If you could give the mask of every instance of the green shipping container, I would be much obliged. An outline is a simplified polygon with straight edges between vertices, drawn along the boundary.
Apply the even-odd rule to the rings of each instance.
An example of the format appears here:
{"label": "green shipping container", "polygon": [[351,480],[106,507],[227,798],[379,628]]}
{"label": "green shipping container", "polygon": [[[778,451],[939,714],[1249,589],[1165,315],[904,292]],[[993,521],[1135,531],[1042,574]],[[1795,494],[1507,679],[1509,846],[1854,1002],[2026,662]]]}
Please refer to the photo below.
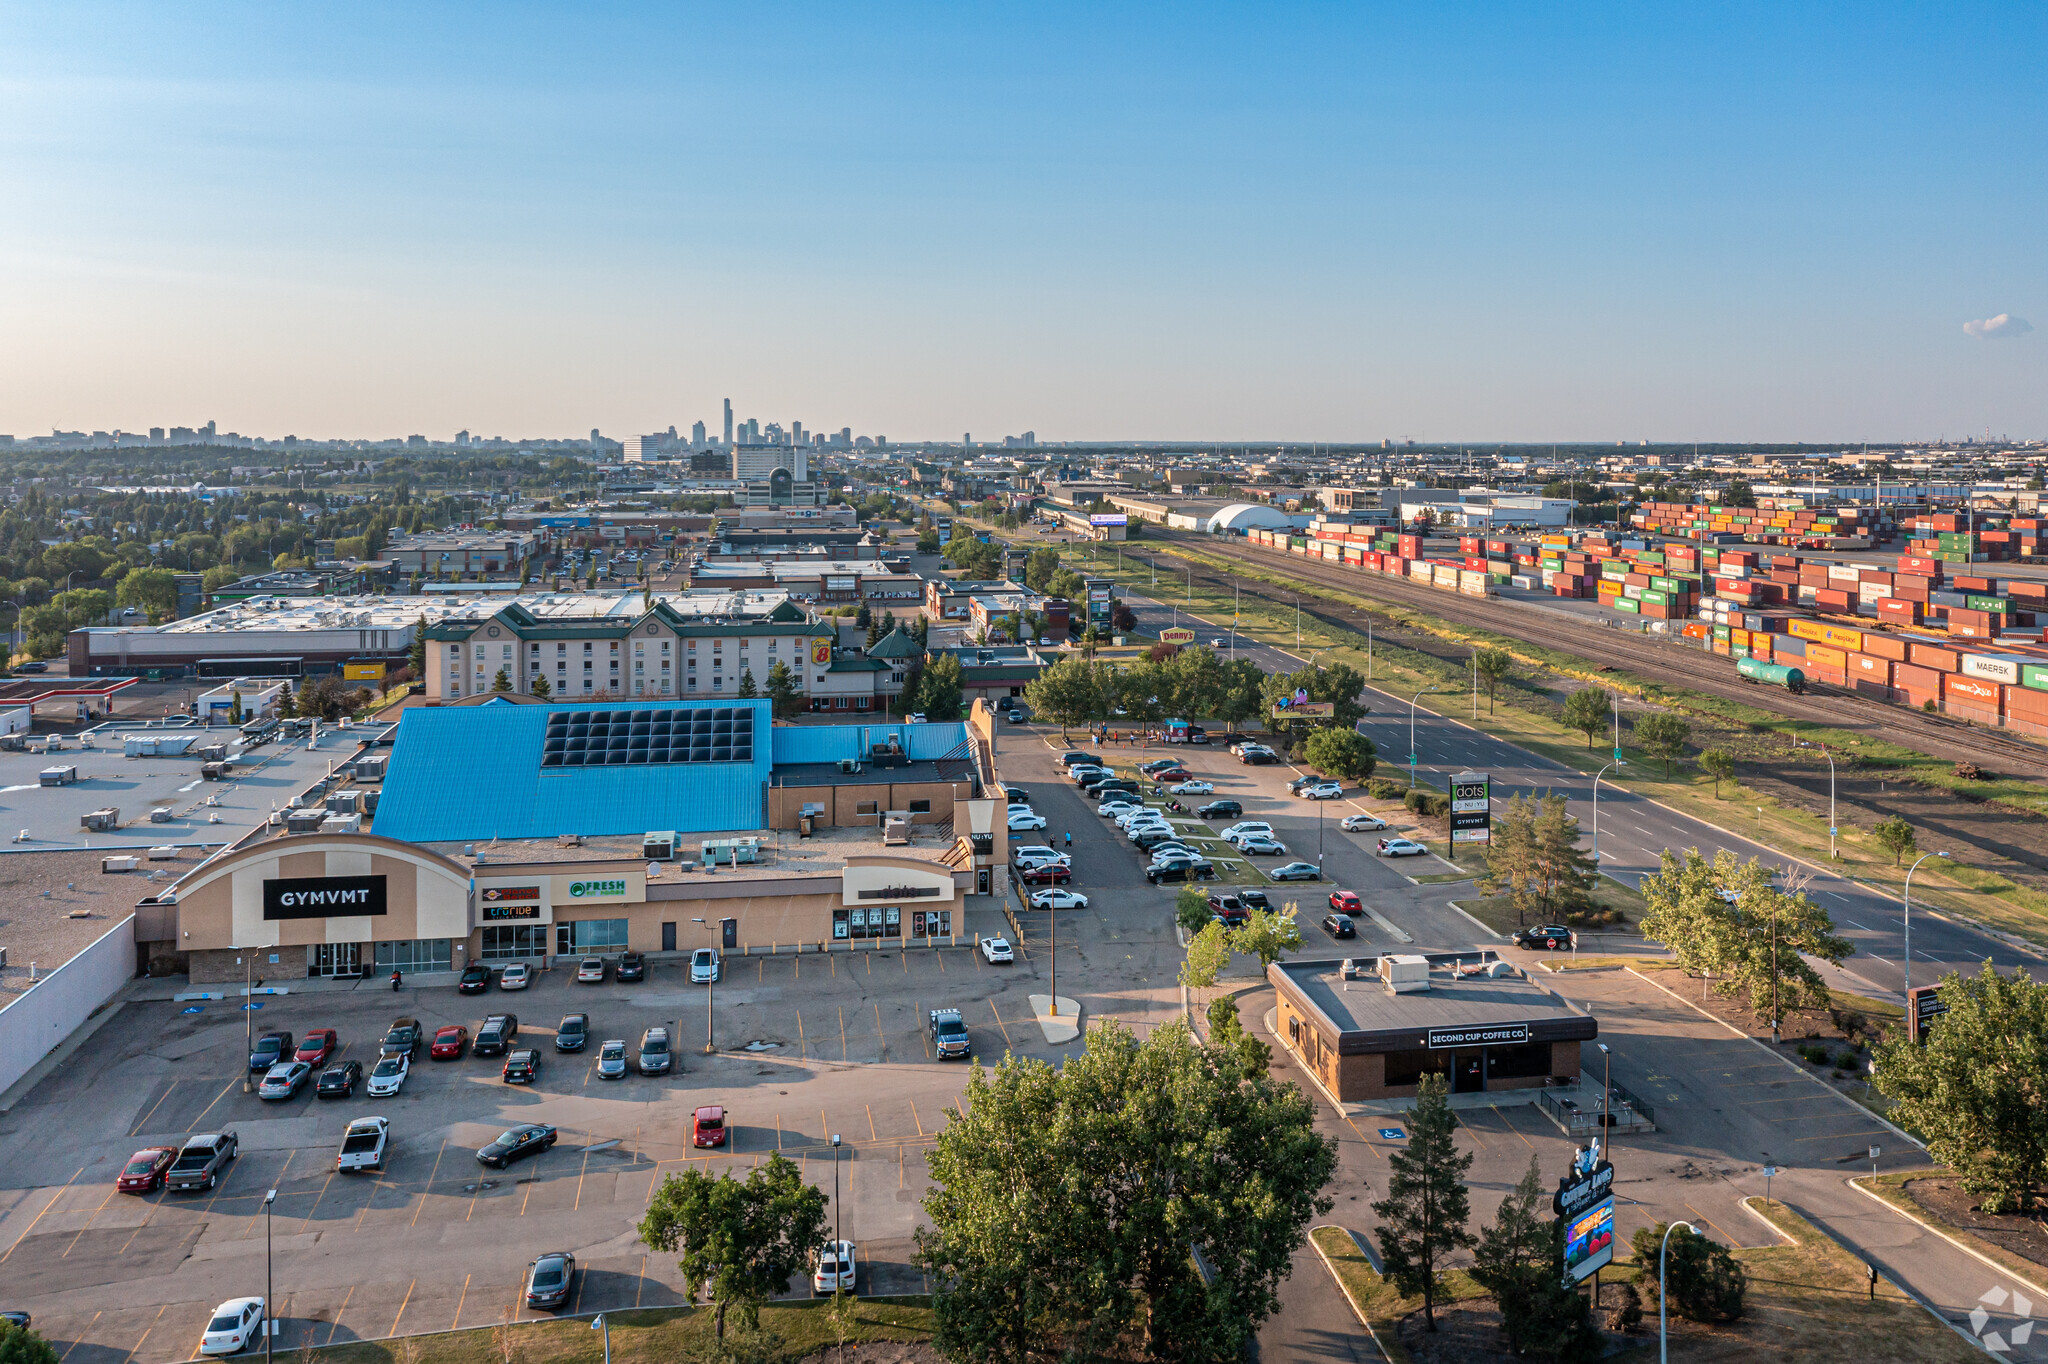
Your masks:
{"label": "green shipping container", "polygon": [[1627,598],[1616,598],[1612,604],[1617,610],[1629,613],[1639,613],[1639,607],[1636,600]]}
{"label": "green shipping container", "polygon": [[1731,627],[1724,625],[1715,625],[1713,628],[1713,637],[1719,641],[1726,641],[1730,639],[1730,631]]}
{"label": "green shipping container", "polygon": [[2032,689],[2048,690],[2048,664],[2022,663],[2021,668],[2022,686]]}
{"label": "green shipping container", "polygon": [[1654,589],[1643,589],[1638,600],[1653,604],[1668,605],[1670,600],[1670,593]]}
{"label": "green shipping container", "polygon": [[1966,609],[1997,614],[2007,614],[2011,606],[2007,598],[1995,596],[1966,595]]}

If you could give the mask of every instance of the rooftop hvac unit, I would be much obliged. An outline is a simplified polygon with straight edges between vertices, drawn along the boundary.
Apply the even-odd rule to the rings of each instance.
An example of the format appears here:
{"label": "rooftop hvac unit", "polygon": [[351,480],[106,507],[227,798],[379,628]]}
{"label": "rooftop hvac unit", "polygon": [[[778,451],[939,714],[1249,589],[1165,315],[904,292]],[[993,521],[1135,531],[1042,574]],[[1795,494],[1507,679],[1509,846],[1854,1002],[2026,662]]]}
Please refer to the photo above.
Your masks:
{"label": "rooftop hvac unit", "polygon": [[155,807],[150,810],[148,819],[152,823],[170,823],[174,817],[173,812],[169,807]]}
{"label": "rooftop hvac unit", "polygon": [[285,816],[285,827],[289,834],[308,834],[320,832],[327,816],[324,810],[292,811]]}
{"label": "rooftop hvac unit", "polygon": [[651,861],[667,861],[675,859],[678,835],[675,831],[651,831],[644,834],[643,841],[642,858]]}
{"label": "rooftop hvac unit", "polygon": [[118,829],[120,822],[119,809],[114,807],[104,807],[84,814],[81,820],[82,827],[89,831],[103,832]]}
{"label": "rooftop hvac unit", "polygon": [[162,860],[174,860],[180,855],[177,845],[155,845],[148,849],[147,854],[148,859],[153,861]]}
{"label": "rooftop hvac unit", "polygon": [[137,871],[141,864],[141,859],[131,855],[121,855],[101,858],[103,874]]}
{"label": "rooftop hvac unit", "polygon": [[1382,956],[1378,964],[1378,976],[1390,992],[1396,994],[1426,991],[1430,989],[1428,958],[1418,954]]}
{"label": "rooftop hvac unit", "polygon": [[362,815],[354,813],[327,815],[318,827],[318,832],[325,834],[355,834],[361,831]]}

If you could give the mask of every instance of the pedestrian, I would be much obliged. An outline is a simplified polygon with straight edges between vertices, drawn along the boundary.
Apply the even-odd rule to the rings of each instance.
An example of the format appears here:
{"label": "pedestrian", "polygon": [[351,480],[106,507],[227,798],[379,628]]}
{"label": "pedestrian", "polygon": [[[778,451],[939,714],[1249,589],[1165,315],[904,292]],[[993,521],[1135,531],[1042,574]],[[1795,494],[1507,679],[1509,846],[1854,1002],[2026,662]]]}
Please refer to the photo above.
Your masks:
{"label": "pedestrian", "polygon": [[1071,832],[1064,833],[1064,845],[1066,849],[1070,851],[1072,846],[1072,837]]}

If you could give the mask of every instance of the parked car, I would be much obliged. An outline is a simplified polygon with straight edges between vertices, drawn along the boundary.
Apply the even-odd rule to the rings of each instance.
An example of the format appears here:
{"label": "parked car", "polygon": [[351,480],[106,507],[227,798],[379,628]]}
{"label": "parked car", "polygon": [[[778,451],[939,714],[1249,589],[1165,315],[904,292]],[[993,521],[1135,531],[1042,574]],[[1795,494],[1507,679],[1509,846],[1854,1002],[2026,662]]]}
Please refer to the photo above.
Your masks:
{"label": "parked car", "polygon": [[1014,963],[1014,951],[1006,938],[996,936],[980,938],[978,946],[984,960],[991,964],[1007,964]]}
{"label": "parked car", "polygon": [[1177,763],[1150,775],[1150,779],[1156,784],[1169,784],[1192,780],[1193,774],[1182,765]]}
{"label": "parked car", "polygon": [[1296,793],[1299,798],[1313,800],[1339,799],[1343,796],[1344,788],[1336,782],[1319,782],[1304,787]]}
{"label": "parked car", "polygon": [[501,1070],[501,1079],[508,1084],[530,1084],[536,1082],[541,1068],[540,1052],[533,1048],[519,1048],[508,1053]]}
{"label": "parked car", "polygon": [[144,1194],[152,1192],[161,1186],[178,1153],[177,1148],[166,1146],[152,1146],[138,1151],[131,1156],[117,1177],[116,1188],[118,1192]]}
{"label": "parked car", "polygon": [[1287,881],[1302,880],[1313,881],[1322,879],[1320,870],[1315,864],[1303,861],[1294,861],[1274,868],[1268,873],[1269,879],[1276,881]]}
{"label": "parked car", "polygon": [[467,1047],[469,1035],[466,1025],[446,1025],[436,1031],[429,1049],[430,1060],[445,1060],[460,1059]]}
{"label": "parked car", "polygon": [[1223,818],[1241,818],[1243,811],[1241,803],[1233,799],[1224,799],[1210,802],[1199,807],[1195,812],[1198,817],[1205,820],[1213,820]]}
{"label": "parked car", "polygon": [[1119,798],[1102,802],[1097,808],[1098,815],[1111,818],[1130,813],[1142,807],[1137,801]]}
{"label": "parked car", "polygon": [[621,955],[618,961],[614,977],[616,981],[621,983],[638,982],[645,979],[646,963],[644,955],[636,952],[626,952]]}
{"label": "parked car", "polygon": [[232,1131],[195,1135],[184,1143],[164,1180],[164,1187],[170,1192],[193,1192],[209,1190],[215,1187],[224,1168],[238,1154],[238,1136]]}
{"label": "parked car", "polygon": [[1426,854],[1428,850],[1424,844],[1405,838],[1394,837],[1379,839],[1377,846],[1378,855],[1385,857],[1409,856]]}
{"label": "parked car", "polygon": [[1363,912],[1362,901],[1356,892],[1340,890],[1331,892],[1328,898],[1329,907],[1338,913],[1348,915],[1356,915]]}
{"label": "parked car", "polygon": [[698,1107],[693,1115],[692,1132],[693,1147],[706,1148],[725,1146],[727,1139],[727,1130],[725,1122],[725,1111],[720,1105]]}
{"label": "parked car", "polygon": [[545,1151],[554,1145],[558,1137],[557,1128],[542,1124],[524,1124],[505,1131],[475,1153],[480,1164],[492,1168],[505,1168],[513,1161]]}
{"label": "parked car", "polygon": [[1220,832],[1219,837],[1228,842],[1234,842],[1240,837],[1252,835],[1270,836],[1273,832],[1272,825],[1263,821],[1241,821],[1227,827]]}
{"label": "parked car", "polygon": [[515,962],[502,967],[499,976],[498,985],[501,990],[523,990],[529,987],[531,979],[531,970],[525,963]]}
{"label": "parked car", "polygon": [[323,1066],[340,1047],[337,1030],[330,1028],[308,1030],[301,1038],[294,1059],[313,1067]]}
{"label": "parked car", "polygon": [[1239,851],[1247,855],[1285,855],[1288,850],[1285,845],[1278,840],[1268,835],[1251,834],[1242,836],[1234,841]]}
{"label": "parked car", "polygon": [[1030,805],[1030,797],[1028,789],[1015,786],[1005,786],[1005,792],[1007,803],[1011,805]]}
{"label": "parked car", "polygon": [[1165,842],[1153,845],[1151,849],[1152,861],[1156,863],[1165,858],[1175,856],[1202,857],[1200,850],[1181,839],[1171,839]]}
{"label": "parked car", "polygon": [[361,1081],[363,1071],[360,1061],[353,1059],[344,1059],[329,1066],[321,1072],[315,1087],[316,1098],[323,1099],[352,1097],[354,1086]]}
{"label": "parked car", "polygon": [[1570,950],[1573,944],[1573,932],[1569,927],[1561,925],[1541,925],[1523,929],[1512,935],[1511,941],[1517,947],[1527,950],[1546,950],[1561,951]]}
{"label": "parked car", "polygon": [[248,1069],[252,1071],[267,1071],[284,1061],[289,1060],[295,1051],[295,1039],[289,1031],[274,1031],[257,1036],[248,1058]]}
{"label": "parked car", "polygon": [[717,948],[699,947],[692,952],[690,970],[691,983],[714,983],[722,978],[722,960]]}
{"label": "parked car", "polygon": [[417,1054],[422,1030],[419,1020],[411,1017],[401,1017],[394,1020],[379,1046],[379,1057],[403,1055],[409,1058]]}
{"label": "parked car", "polygon": [[1071,867],[1060,862],[1038,864],[1024,868],[1020,873],[1020,879],[1028,885],[1063,885],[1069,883],[1072,877]]}
{"label": "parked car", "polygon": [[1027,806],[1011,808],[1006,825],[1011,832],[1044,830],[1049,822],[1042,816],[1037,814]]}
{"label": "parked car", "polygon": [[574,1255],[567,1252],[552,1252],[539,1257],[530,1265],[524,1301],[530,1309],[556,1309],[567,1305],[570,1301],[576,1268]]}
{"label": "parked car", "polygon": [[1322,919],[1321,925],[1325,932],[1334,939],[1351,939],[1356,937],[1356,928],[1350,919],[1340,914],[1329,914]]}
{"label": "parked car", "polygon": [[1033,909],[1050,910],[1079,908],[1085,910],[1090,902],[1085,894],[1062,889],[1044,889],[1032,893],[1029,902]]}
{"label": "parked car", "polygon": [[203,1331],[198,1353],[202,1355],[227,1355],[237,1353],[250,1346],[261,1330],[264,1319],[264,1300],[260,1297],[245,1297],[225,1301],[217,1307]]}
{"label": "parked car", "polygon": [[627,1072],[626,1043],[622,1040],[608,1040],[601,1043],[596,1069],[599,1078],[603,1080],[623,1079]]}
{"label": "parked car", "polygon": [[475,1035],[472,1051],[477,1056],[500,1056],[504,1055],[518,1035],[518,1021],[516,1015],[507,1013],[492,1015],[486,1018]]}
{"label": "parked car", "polygon": [[577,983],[601,983],[606,979],[607,965],[602,957],[587,957],[580,960],[575,979]]}
{"label": "parked car", "polygon": [[480,994],[488,989],[491,978],[491,969],[481,962],[473,962],[465,967],[458,980],[458,992],[462,994]]}
{"label": "parked car", "polygon": [[265,1074],[257,1089],[259,1099],[271,1101],[280,1101],[294,1098],[310,1076],[313,1068],[304,1062],[293,1060],[272,1066]]}
{"label": "parked car", "polygon": [[1215,788],[1211,782],[1191,779],[1178,782],[1168,788],[1169,792],[1176,795],[1204,795],[1213,793]]}
{"label": "parked car", "polygon": [[1176,836],[1169,827],[1158,825],[1142,825],[1134,827],[1128,840],[1140,849],[1148,852],[1153,848],[1174,840]]}
{"label": "parked car", "polygon": [[1196,856],[1177,856],[1156,861],[1147,868],[1146,875],[1148,881],[1154,884],[1193,880],[1209,880],[1215,877],[1216,869],[1209,860]]}
{"label": "parked car", "polygon": [[672,1069],[673,1061],[668,1030],[661,1025],[647,1028],[641,1040],[637,1061],[638,1070],[643,1075],[667,1074]]}
{"label": "parked car", "polygon": [[409,1075],[410,1058],[403,1055],[382,1057],[371,1070],[365,1092],[370,1097],[388,1097],[396,1095]]}
{"label": "parked car", "polygon": [[1062,753],[1057,760],[1063,767],[1071,768],[1078,764],[1100,765],[1102,761],[1101,756],[1079,750],[1069,750]]}
{"label": "parked car", "polygon": [[1346,831],[1382,831],[1388,827],[1385,820],[1375,815],[1364,813],[1357,813],[1345,817],[1340,823],[1340,828]]}
{"label": "parked car", "polygon": [[1242,765],[1272,765],[1279,761],[1278,756],[1273,750],[1256,746],[1246,746],[1239,751],[1238,757]]}
{"label": "parked car", "polygon": [[389,1120],[380,1116],[357,1118],[347,1126],[337,1156],[336,1172],[382,1171],[388,1154],[389,1136]]}
{"label": "parked car", "polygon": [[828,1242],[821,1248],[813,1280],[813,1296],[831,1296],[843,1290],[850,1293],[855,1291],[857,1274],[857,1247],[850,1239]]}
{"label": "parked car", "polygon": [[940,1060],[971,1057],[971,1044],[969,1034],[961,1014],[957,1008],[932,1009],[929,1013],[929,1030],[934,1051]]}
{"label": "parked car", "polygon": [[590,1027],[590,1019],[587,1013],[576,1012],[566,1015],[561,1019],[554,1040],[554,1047],[559,1052],[575,1052],[583,1050],[587,1043]]}
{"label": "parked car", "polygon": [[1216,920],[1230,927],[1242,924],[1248,917],[1248,906],[1243,896],[1228,894],[1213,894],[1208,897],[1208,908]]}

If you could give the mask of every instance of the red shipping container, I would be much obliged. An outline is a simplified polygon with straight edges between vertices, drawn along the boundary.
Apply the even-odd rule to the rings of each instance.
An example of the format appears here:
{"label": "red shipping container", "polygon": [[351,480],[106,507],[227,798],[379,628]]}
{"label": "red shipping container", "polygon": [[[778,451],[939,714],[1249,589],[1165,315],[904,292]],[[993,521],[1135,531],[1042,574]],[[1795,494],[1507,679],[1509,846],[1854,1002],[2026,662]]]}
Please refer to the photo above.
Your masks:
{"label": "red shipping container", "polygon": [[1900,698],[1917,707],[1929,700],[1939,700],[1941,693],[1941,680],[1944,675],[1931,669],[1903,663],[1895,663],[1893,667],[1893,688]]}
{"label": "red shipping container", "polygon": [[1864,652],[1873,656],[1895,662],[1903,662],[1907,656],[1906,642],[1894,636],[1882,634],[1875,631],[1866,631],[1863,636]]}
{"label": "red shipping container", "polygon": [[1953,589],[1962,592],[1987,594],[1992,591],[1993,584],[1991,578],[1978,576],[1959,576],[1953,579]]}
{"label": "red shipping container", "polygon": [[1919,624],[1921,619],[1921,603],[1899,598],[1887,598],[1876,603],[1876,608],[1880,619],[1901,624]]}
{"label": "red shipping container", "polygon": [[1825,612],[1840,613],[1848,613],[1853,610],[1854,600],[1850,593],[1825,587],[1816,591],[1815,602],[1817,609]]}
{"label": "red shipping container", "polygon": [[1847,660],[1847,671],[1850,687],[1859,694],[1887,700],[1891,697],[1891,661],[1865,653],[1850,653]]}
{"label": "red shipping container", "polygon": [[1909,641],[1908,658],[1911,663],[1950,675],[1960,670],[1960,656],[1954,651],[1938,644]]}
{"label": "red shipping container", "polygon": [[2048,600],[2048,583],[2021,581],[2011,581],[2006,587],[2005,594],[2008,598],[2028,600]]}
{"label": "red shipping container", "polygon": [[2008,718],[2022,717],[2048,724],[2048,691],[2034,688],[2008,686],[2005,695],[2006,714]]}
{"label": "red shipping container", "polygon": [[1983,723],[1996,724],[2003,718],[2003,694],[2007,688],[2000,684],[1960,675],[1950,675],[1944,679],[1944,700],[1947,713]]}

